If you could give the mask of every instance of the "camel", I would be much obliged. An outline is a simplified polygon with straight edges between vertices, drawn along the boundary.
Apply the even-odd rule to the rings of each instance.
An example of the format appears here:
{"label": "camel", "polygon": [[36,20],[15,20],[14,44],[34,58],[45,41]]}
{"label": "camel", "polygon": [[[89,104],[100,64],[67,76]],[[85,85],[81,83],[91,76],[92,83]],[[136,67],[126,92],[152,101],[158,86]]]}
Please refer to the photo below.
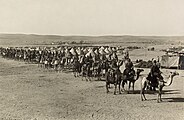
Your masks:
{"label": "camel", "polygon": [[[179,72],[178,74],[175,70],[175,72],[170,72],[170,73],[169,77],[167,81],[161,80],[159,80],[158,87],[158,96],[157,101],[158,103],[162,101],[161,96],[163,88],[163,87],[168,86],[170,86],[172,84],[174,76],[179,75]],[[143,100],[147,100],[145,96],[144,92],[149,85],[148,82],[149,84],[149,80],[145,79],[147,78],[145,77],[144,76],[141,82],[141,92],[140,90],[141,98],[142,102]]]}
{"label": "camel", "polygon": [[93,71],[92,75],[93,73],[93,77],[97,77],[99,81],[101,78],[101,71],[102,67],[101,69],[101,63],[99,61],[95,61],[97,62],[94,62],[92,66],[93,70],[92,73]]}
{"label": "camel", "polygon": [[73,64],[73,71],[74,77],[79,77],[79,75],[81,71],[80,70],[80,62],[76,59],[74,59]]}
{"label": "camel", "polygon": [[83,64],[82,68],[81,69],[82,79],[82,81],[84,77],[86,80],[87,81],[91,81],[91,77],[90,79],[91,75],[90,65],[88,64]]}
{"label": "camel", "polygon": [[107,94],[109,91],[108,87],[109,88],[110,88],[110,84],[114,84],[115,88],[114,93],[115,96],[116,94],[117,84],[119,89],[119,94],[121,94],[120,85],[121,87],[122,74],[120,70],[120,68],[123,64],[123,62],[124,61],[121,60],[117,61],[116,65],[117,65],[114,70],[113,66],[110,67],[112,67],[113,68],[108,68],[111,66],[109,66],[107,67],[106,65],[107,69],[106,67],[107,71],[106,73],[105,71],[105,76],[106,84]]}
{"label": "camel", "polygon": [[108,89],[110,85],[110,84],[114,84],[115,88],[114,93],[115,96],[116,94],[117,84],[119,87],[119,94],[121,94],[120,88],[121,80],[121,73],[119,69],[116,70],[110,69],[105,73],[106,85],[107,94],[109,91],[109,89]]}
{"label": "camel", "polygon": [[135,76],[134,75],[133,79],[123,80],[122,85],[123,90],[125,91],[124,86],[126,82],[127,81],[128,81],[128,85],[129,85],[128,89],[128,93],[129,93],[131,85],[132,83],[132,89],[134,93],[134,89],[135,81],[139,79],[140,73],[144,71],[143,69],[137,69]]}

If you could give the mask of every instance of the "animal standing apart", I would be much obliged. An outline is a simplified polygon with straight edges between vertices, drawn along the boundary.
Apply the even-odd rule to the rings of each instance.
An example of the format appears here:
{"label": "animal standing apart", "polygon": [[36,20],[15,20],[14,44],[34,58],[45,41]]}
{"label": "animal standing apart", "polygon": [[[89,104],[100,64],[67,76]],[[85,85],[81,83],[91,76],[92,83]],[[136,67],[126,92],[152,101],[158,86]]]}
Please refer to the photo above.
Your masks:
{"label": "animal standing apart", "polygon": [[[178,74],[175,70],[175,72],[170,72],[169,79],[167,81],[161,80],[159,80],[158,85],[158,95],[157,102],[161,102],[162,100],[161,96],[162,94],[163,87],[168,86],[170,86],[172,84],[173,80],[173,78],[177,75],[179,75],[179,72]],[[145,77],[144,76],[141,82],[141,90],[140,92],[141,96],[141,100],[143,100],[141,101],[146,100],[145,94],[144,93],[146,89],[149,85],[149,80],[145,79],[147,78]]]}

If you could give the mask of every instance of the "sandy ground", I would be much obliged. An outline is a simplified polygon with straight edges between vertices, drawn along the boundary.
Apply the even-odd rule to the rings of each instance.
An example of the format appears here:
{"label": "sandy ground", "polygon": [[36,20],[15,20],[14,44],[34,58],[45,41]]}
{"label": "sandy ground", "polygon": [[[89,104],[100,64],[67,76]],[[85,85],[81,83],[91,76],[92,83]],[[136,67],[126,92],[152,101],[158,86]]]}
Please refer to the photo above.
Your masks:
{"label": "sandy ground", "polygon": [[[181,74],[177,77],[176,77],[172,85],[164,88],[163,101],[162,103],[157,103],[156,99],[158,94],[147,94],[148,100],[142,102],[140,98],[140,84],[141,78],[136,82],[135,87],[135,94],[129,93],[131,94],[124,93],[120,95],[113,95],[113,84],[109,94],[106,93],[105,85],[105,81],[98,81],[94,79],[90,82],[82,81],[81,78],[77,78],[73,77],[72,73],[57,73],[53,71],[48,71],[37,67],[37,65],[31,64],[25,64],[24,62],[20,62],[11,60],[6,60],[0,57],[0,119],[5,120],[13,120],[17,119],[30,120],[28,119],[37,120],[55,120],[59,119],[64,120],[86,120],[90,119],[99,120],[114,120],[112,119],[121,120],[181,120],[184,118],[184,84],[183,80],[184,75],[184,71],[177,71]],[[174,70],[162,70],[164,74],[168,74],[168,72]],[[142,76],[145,76],[148,72],[146,68]]]}

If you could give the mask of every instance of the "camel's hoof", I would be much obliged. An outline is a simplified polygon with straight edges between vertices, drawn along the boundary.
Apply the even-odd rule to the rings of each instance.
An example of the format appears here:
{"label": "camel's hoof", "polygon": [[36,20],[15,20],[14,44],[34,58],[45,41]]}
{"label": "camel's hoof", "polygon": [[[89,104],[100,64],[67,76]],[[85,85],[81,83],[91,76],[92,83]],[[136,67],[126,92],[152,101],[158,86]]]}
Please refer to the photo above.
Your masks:
{"label": "camel's hoof", "polygon": [[116,95],[116,93],[113,94]]}
{"label": "camel's hoof", "polygon": [[120,91],[119,94],[122,94]]}

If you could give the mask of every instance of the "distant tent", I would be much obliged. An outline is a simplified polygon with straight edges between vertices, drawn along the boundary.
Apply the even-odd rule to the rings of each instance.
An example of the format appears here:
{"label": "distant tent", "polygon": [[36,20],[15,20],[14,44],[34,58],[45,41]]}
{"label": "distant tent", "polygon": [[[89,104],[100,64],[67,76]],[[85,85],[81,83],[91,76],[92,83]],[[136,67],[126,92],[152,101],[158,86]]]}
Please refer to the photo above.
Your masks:
{"label": "distant tent", "polygon": [[83,50],[80,49],[79,48],[77,53],[79,53],[77,54],[81,56],[85,54],[84,53]]}
{"label": "distant tent", "polygon": [[99,48],[100,51],[105,49],[103,46]]}
{"label": "distant tent", "polygon": [[73,48],[70,50],[71,54],[75,56],[76,55],[78,55],[77,51],[75,51],[77,50]]}
{"label": "distant tent", "polygon": [[87,54],[89,52],[87,48],[85,48],[81,50],[85,53],[83,54]]}
{"label": "distant tent", "polygon": [[104,48],[106,49],[104,50],[107,54],[111,54],[111,52],[108,48]]}
{"label": "distant tent", "polygon": [[108,49],[111,54],[113,51],[111,47],[108,48]]}
{"label": "distant tent", "polygon": [[69,51],[66,47],[65,52],[66,53],[70,52]]}
{"label": "distant tent", "polygon": [[168,68],[173,68],[184,69],[184,56],[178,56],[180,55],[174,56],[164,55],[163,57],[162,55],[161,63],[161,67]]}
{"label": "distant tent", "polygon": [[92,57],[95,57],[97,55],[95,53],[92,49],[90,50],[89,51],[86,55],[87,56],[85,57],[90,56],[90,53]]}
{"label": "distant tent", "polygon": [[97,49],[94,51],[96,55],[99,55],[100,54],[98,49]]}

